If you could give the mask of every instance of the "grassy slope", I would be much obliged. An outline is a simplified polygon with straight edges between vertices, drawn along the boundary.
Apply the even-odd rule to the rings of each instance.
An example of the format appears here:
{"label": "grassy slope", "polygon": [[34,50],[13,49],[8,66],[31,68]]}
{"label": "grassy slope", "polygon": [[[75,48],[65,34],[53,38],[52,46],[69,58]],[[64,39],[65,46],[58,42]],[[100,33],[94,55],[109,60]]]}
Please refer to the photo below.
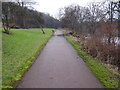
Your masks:
{"label": "grassy slope", "polygon": [[[2,32],[1,34],[2,29],[0,27],[0,87],[2,84]],[[0,89],[1,90],[1,86]]]}
{"label": "grassy slope", "polygon": [[25,71],[26,71],[33,62],[39,53],[50,38],[52,36],[52,32],[51,30],[53,29],[46,29],[44,30],[46,34],[41,34],[43,33],[39,30],[41,29],[35,29],[23,30],[17,29],[19,30],[11,30],[12,34],[12,35],[3,34],[3,54],[2,58],[3,72],[3,85],[4,89],[6,87],[10,87],[14,85],[15,81],[20,80]]}
{"label": "grassy slope", "polygon": [[118,84],[119,80],[115,78],[116,76],[114,74],[110,73],[108,69],[105,67],[99,62],[95,60],[85,52],[80,49],[82,48],[72,37],[66,36],[66,39],[70,42],[77,52],[80,57],[83,58],[83,59],[86,63],[87,65],[92,71],[101,82],[101,84],[102,82],[104,86],[108,88],[117,88],[118,86]]}

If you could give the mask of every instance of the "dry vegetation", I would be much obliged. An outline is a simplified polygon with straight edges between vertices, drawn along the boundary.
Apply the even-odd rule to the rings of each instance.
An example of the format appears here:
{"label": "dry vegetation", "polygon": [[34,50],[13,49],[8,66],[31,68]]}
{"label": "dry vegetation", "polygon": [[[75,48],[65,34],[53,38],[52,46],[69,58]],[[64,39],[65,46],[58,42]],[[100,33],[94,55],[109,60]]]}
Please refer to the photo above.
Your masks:
{"label": "dry vegetation", "polygon": [[[115,70],[118,72],[120,63],[120,37],[118,36],[120,32],[119,27],[118,29],[120,22],[119,17],[115,17],[115,12],[112,11],[113,9],[113,2],[107,1],[103,2],[94,2],[90,3],[87,7],[83,7],[78,5],[71,5],[60,10],[60,19],[62,23],[62,27],[65,28],[67,28],[68,33],[74,37],[83,47],[83,51],[84,50],[93,57],[95,58],[106,65]],[[114,2],[114,3],[118,3],[117,6],[120,2]],[[118,13],[120,13],[119,11]]]}
{"label": "dry vegetation", "polygon": [[118,68],[120,64],[120,44],[116,42],[116,38],[117,26],[115,24],[107,23],[102,23],[104,22],[100,23],[101,25],[101,26],[100,30],[98,30],[93,34],[89,34],[89,37],[84,36],[86,35],[81,35],[69,30],[69,31],[67,30],[69,34],[73,36],[75,40],[79,42],[83,47],[83,51],[84,50],[93,57],[97,59],[95,60],[98,60],[115,72],[119,73],[118,72]]}

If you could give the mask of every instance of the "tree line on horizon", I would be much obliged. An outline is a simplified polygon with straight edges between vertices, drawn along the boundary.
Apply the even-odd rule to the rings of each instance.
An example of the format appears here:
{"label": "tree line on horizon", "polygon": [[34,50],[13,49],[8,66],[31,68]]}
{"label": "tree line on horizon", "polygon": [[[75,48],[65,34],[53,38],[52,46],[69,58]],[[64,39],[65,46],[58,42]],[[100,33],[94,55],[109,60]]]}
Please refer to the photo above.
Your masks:
{"label": "tree line on horizon", "polygon": [[[48,14],[42,13],[35,10],[33,8],[31,9],[26,6],[26,4],[30,4],[27,2],[28,3],[24,2],[2,2],[2,19],[3,27],[5,31],[4,32],[8,34],[10,33],[10,28],[24,28],[22,29],[29,28],[56,28],[60,27],[60,23],[59,20],[56,19]],[[31,6],[32,8],[32,5]]]}
{"label": "tree line on horizon", "polygon": [[[60,19],[62,26],[62,28],[66,28],[66,30],[68,30],[70,35],[72,35],[77,38],[79,43],[84,46],[83,50],[87,51],[90,55],[97,59],[105,64],[110,65],[114,65],[112,66],[117,68],[117,71],[120,64],[120,55],[119,57],[120,51],[120,38],[119,34],[120,34],[119,26],[120,20],[119,22],[119,17],[120,11],[118,10],[117,9],[120,9],[119,5],[120,3],[120,2],[116,2],[106,1],[103,2],[93,2],[88,5],[89,6],[83,7],[79,5],[75,4],[73,4],[68,6],[60,9],[59,14]],[[111,10],[116,6],[117,6],[116,10],[118,12],[111,12]],[[117,5],[113,6],[112,7],[112,3],[114,3]],[[111,13],[115,13],[113,14],[111,16]],[[112,21],[111,19],[112,17]]]}

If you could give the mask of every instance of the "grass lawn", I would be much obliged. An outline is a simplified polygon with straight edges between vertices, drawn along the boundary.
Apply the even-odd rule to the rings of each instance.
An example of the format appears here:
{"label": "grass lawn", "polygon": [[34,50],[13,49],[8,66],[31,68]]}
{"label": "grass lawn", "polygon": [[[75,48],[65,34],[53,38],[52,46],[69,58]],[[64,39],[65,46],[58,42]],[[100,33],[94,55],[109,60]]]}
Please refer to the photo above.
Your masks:
{"label": "grass lawn", "polygon": [[119,84],[118,82],[120,81],[116,78],[116,77],[117,76],[111,73],[110,72],[108,69],[109,68],[104,67],[100,62],[94,59],[85,52],[83,51],[81,46],[71,37],[70,36],[66,36],[66,39],[70,42],[77,52],[80,57],[85,61],[87,65],[96,76],[100,81],[106,88],[118,88]]}
{"label": "grass lawn", "polygon": [[[0,27],[0,87],[2,84],[2,32],[1,34],[2,29]],[[1,86],[0,89],[1,90]]]}
{"label": "grass lawn", "polygon": [[23,75],[34,61],[38,55],[39,53],[48,41],[52,35],[53,34],[52,31],[54,29],[44,29],[45,33],[44,35],[40,29],[12,29],[11,32],[13,34],[9,35],[3,33],[2,35],[2,39],[3,43],[2,42],[3,47],[2,60],[2,80],[3,78],[2,87],[5,88],[11,88],[15,85],[16,81],[20,80]]}

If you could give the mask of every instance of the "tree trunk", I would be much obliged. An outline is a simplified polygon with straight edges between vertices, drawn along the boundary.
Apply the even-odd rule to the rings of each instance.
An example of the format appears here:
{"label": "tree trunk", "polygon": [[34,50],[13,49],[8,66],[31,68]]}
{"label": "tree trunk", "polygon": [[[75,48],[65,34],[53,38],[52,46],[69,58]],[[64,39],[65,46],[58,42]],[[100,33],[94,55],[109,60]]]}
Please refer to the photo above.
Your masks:
{"label": "tree trunk", "polygon": [[43,26],[41,24],[41,29],[43,33],[44,35],[45,33],[43,29]]}
{"label": "tree trunk", "polygon": [[9,16],[5,15],[5,22],[3,19],[3,23],[4,33],[9,34],[10,34],[10,29],[9,24],[8,17]]}

